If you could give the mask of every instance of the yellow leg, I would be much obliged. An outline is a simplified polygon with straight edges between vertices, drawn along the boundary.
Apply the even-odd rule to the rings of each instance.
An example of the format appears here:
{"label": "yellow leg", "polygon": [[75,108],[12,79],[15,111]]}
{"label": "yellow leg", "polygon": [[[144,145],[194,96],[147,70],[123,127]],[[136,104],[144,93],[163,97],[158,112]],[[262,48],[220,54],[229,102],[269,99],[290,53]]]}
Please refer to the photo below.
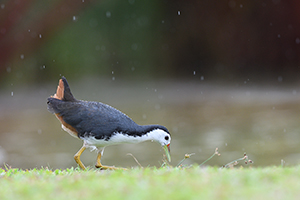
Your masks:
{"label": "yellow leg", "polygon": [[100,168],[102,170],[108,170],[106,169],[115,170],[120,169],[127,170],[124,168],[117,168],[113,166],[105,166],[101,164],[102,151],[100,151],[97,156],[97,161],[95,166],[96,168]]}
{"label": "yellow leg", "polygon": [[84,144],[79,151],[74,155],[74,158],[76,162],[80,167],[81,169],[85,170],[86,169],[83,163],[81,162],[80,157],[83,152],[86,148]]}

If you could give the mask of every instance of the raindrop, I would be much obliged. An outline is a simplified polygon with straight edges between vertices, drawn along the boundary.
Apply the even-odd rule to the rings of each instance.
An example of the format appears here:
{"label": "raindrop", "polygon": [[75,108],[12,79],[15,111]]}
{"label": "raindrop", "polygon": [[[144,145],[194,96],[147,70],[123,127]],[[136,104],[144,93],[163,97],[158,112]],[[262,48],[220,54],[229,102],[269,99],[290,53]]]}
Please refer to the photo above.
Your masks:
{"label": "raindrop", "polygon": [[28,29],[28,33],[29,32],[32,30]]}
{"label": "raindrop", "polygon": [[82,0],[83,3],[86,1]]}
{"label": "raindrop", "polygon": [[168,44],[163,44],[162,47],[163,50],[168,50],[169,48]]}
{"label": "raindrop", "polygon": [[14,37],[17,42],[19,42],[23,41],[24,37],[24,35],[22,33],[18,33],[14,35],[16,36]]}
{"label": "raindrop", "polygon": [[39,38],[42,38],[42,34],[39,34]]}
{"label": "raindrop", "polygon": [[115,77],[112,77],[112,81],[116,80],[115,79]]}
{"label": "raindrop", "polygon": [[296,95],[297,93],[296,89],[295,91],[294,89],[292,92],[293,95]]}
{"label": "raindrop", "polygon": [[179,10],[178,12],[177,12],[179,16],[181,13]]}
{"label": "raindrop", "polygon": [[24,54],[21,54],[20,57],[22,59],[24,59]]}
{"label": "raindrop", "polygon": [[225,147],[226,146],[229,144],[225,143]]}
{"label": "raindrop", "polygon": [[193,71],[193,75],[196,75],[196,71]]}
{"label": "raindrop", "polygon": [[6,70],[9,74],[11,72],[11,68],[9,67],[7,67]]}
{"label": "raindrop", "polygon": [[201,76],[201,81],[205,80],[204,79],[204,76]]}
{"label": "raindrop", "polygon": [[147,117],[146,113],[145,115],[144,113],[142,116],[143,119],[146,119]]}
{"label": "raindrop", "polygon": [[300,39],[298,38],[296,38],[295,42],[297,43],[295,44],[300,44]]}
{"label": "raindrop", "polygon": [[243,6],[244,5],[240,4],[240,8],[243,8]]}
{"label": "raindrop", "polygon": [[278,82],[282,82],[283,81],[283,77],[281,76],[278,77]]}
{"label": "raindrop", "polygon": [[33,38],[37,37],[37,33],[33,31],[34,32],[31,32],[30,36]]}
{"label": "raindrop", "polygon": [[177,128],[176,126],[172,128],[173,130],[173,132],[178,132],[178,126]]}
{"label": "raindrop", "polygon": [[162,23],[164,23],[164,20],[162,20]]}
{"label": "raindrop", "polygon": [[56,146],[56,141],[55,140],[51,140],[50,143],[51,146]]}
{"label": "raindrop", "polygon": [[276,36],[279,38],[281,38],[281,35],[279,34]]}
{"label": "raindrop", "polygon": [[1,28],[0,32],[1,34],[5,34],[6,33],[6,29],[5,28]]}
{"label": "raindrop", "polygon": [[55,62],[55,60],[52,61]]}
{"label": "raindrop", "polygon": [[135,0],[130,0],[128,1],[130,4],[134,4],[135,2]]}
{"label": "raindrop", "polygon": [[138,45],[135,43],[131,45],[131,49],[135,51],[136,49],[137,51]]}
{"label": "raindrop", "polygon": [[131,70],[134,71],[135,69],[135,67],[132,67]]}
{"label": "raindrop", "polygon": [[101,49],[99,45],[96,45],[95,50],[98,51]]}
{"label": "raindrop", "polygon": [[114,74],[114,71],[112,71],[112,74]]}
{"label": "raindrop", "polygon": [[4,9],[5,8],[5,4],[1,4],[1,9]]}
{"label": "raindrop", "polygon": [[37,130],[38,134],[42,134],[42,130],[40,129]]}
{"label": "raindrop", "polygon": [[155,106],[155,110],[160,110],[160,108],[161,108],[159,104],[156,104]]}
{"label": "raindrop", "polygon": [[230,8],[234,8],[236,6],[236,2],[232,0],[231,1],[230,0],[228,4]]}
{"label": "raindrop", "polygon": [[89,22],[90,27],[93,27],[91,28],[96,27],[98,26],[98,21],[97,20],[93,18],[93,20],[92,18]]}
{"label": "raindrop", "polygon": [[286,129],[284,129],[283,131],[285,134],[286,130]]}
{"label": "raindrop", "polygon": [[73,19],[72,17],[73,21],[77,21],[78,19],[78,17],[74,16],[73,15]]}
{"label": "raindrop", "polygon": [[11,96],[15,95],[14,94],[13,90],[11,93]]}
{"label": "raindrop", "polygon": [[111,17],[111,12],[109,11],[106,12],[106,17],[109,18]]}

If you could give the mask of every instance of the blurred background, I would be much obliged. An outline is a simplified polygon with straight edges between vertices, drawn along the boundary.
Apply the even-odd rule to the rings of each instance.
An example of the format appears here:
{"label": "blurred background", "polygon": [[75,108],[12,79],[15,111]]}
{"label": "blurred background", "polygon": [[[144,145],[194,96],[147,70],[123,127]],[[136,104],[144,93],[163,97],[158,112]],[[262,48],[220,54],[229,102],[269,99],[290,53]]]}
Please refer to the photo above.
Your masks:
{"label": "blurred background", "polygon": [[[127,114],[140,124],[161,124],[167,126],[172,135],[172,165],[176,166],[186,153],[196,153],[185,164],[200,163],[210,156],[218,146],[221,156],[213,159],[207,164],[220,166],[240,157],[246,152],[257,166],[276,165],[294,165],[299,163],[300,155],[300,108],[299,104],[300,52],[300,2],[296,0],[269,0],[265,1],[251,0],[204,1],[148,0],[144,1],[130,0],[55,0],[48,1],[26,0],[0,0],[0,167],[4,162],[13,167],[26,168],[42,167],[61,168],[76,166],[73,156],[81,146],[81,141],[74,139],[61,129],[59,121],[46,110],[46,99],[55,92],[60,76],[65,76],[68,80],[74,95],[77,99],[100,101],[114,106]],[[158,144],[149,142],[136,145],[122,145],[106,148],[103,159],[103,164],[130,167],[138,166],[127,153],[132,153],[143,166],[161,166],[162,152]],[[96,153],[86,151],[81,157],[86,165],[94,166]]]}

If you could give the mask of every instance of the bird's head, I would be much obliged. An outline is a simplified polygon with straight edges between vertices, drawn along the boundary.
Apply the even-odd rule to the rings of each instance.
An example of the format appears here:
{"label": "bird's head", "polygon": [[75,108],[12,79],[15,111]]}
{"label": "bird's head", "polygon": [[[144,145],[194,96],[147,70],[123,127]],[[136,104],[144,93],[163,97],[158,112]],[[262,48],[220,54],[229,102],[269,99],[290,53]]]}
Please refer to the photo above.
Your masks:
{"label": "bird's head", "polygon": [[162,126],[156,126],[151,132],[153,140],[157,142],[162,146],[165,151],[165,153],[169,162],[171,161],[170,151],[170,147],[171,137],[169,132],[166,127]]}

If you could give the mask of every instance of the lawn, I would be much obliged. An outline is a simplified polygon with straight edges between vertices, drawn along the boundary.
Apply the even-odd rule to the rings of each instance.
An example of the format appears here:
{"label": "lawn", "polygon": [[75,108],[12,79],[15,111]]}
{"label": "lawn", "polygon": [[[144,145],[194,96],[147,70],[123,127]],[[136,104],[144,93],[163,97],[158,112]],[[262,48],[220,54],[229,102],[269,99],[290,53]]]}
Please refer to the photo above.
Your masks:
{"label": "lawn", "polygon": [[107,171],[91,169],[84,171],[77,169],[52,170],[48,169],[33,169],[29,170],[11,169],[0,169],[0,200],[23,199],[68,199],[72,200],[79,199],[170,199],[268,199],[300,199],[300,166],[288,167],[284,167],[278,166],[261,168],[251,167],[237,167],[232,169],[212,167],[205,167],[193,166],[189,168],[174,168],[170,167],[156,168],[138,168],[125,170]]}

